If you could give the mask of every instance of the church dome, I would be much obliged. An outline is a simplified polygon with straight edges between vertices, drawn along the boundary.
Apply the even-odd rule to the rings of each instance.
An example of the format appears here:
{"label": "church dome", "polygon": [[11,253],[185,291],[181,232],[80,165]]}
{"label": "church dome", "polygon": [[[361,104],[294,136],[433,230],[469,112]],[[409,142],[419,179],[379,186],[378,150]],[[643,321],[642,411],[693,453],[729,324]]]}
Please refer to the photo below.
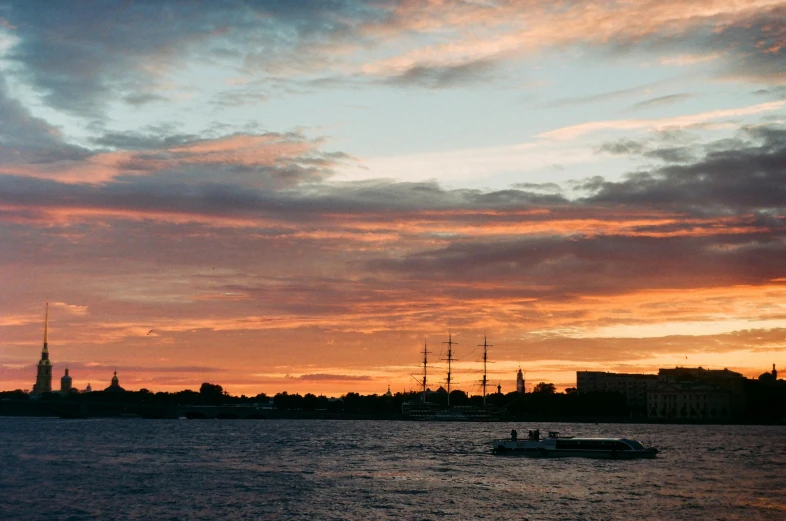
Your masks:
{"label": "church dome", "polygon": [[104,390],[106,391],[119,392],[124,391],[126,390],[119,386],[119,380],[117,376],[117,371],[114,371],[114,373],[113,377],[111,381],[111,385]]}
{"label": "church dome", "polygon": [[773,364],[772,372],[766,372],[760,375],[757,379],[761,382],[768,383],[775,383],[777,380],[778,373],[775,367],[775,364]]}

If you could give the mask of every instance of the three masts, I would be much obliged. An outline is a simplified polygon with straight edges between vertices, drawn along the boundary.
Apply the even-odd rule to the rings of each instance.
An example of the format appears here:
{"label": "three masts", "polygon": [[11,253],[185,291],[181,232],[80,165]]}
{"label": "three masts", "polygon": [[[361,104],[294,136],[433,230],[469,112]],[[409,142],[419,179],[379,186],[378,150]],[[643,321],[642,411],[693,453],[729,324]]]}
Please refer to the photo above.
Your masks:
{"label": "three masts", "polygon": [[[411,419],[420,420],[451,421],[492,421],[499,420],[499,411],[493,412],[488,409],[486,404],[488,380],[487,375],[488,349],[491,345],[487,343],[486,337],[479,347],[483,347],[483,377],[481,381],[483,400],[482,406],[450,406],[451,385],[453,381],[452,368],[452,362],[456,360],[453,356],[453,346],[457,344],[452,338],[452,333],[449,332],[449,340],[442,343],[447,344],[446,358],[441,359],[447,362],[447,377],[446,381],[447,391],[441,388],[436,392],[445,394],[445,405],[429,402],[427,398],[429,391],[427,387],[428,363],[428,353],[427,344],[424,344],[423,352],[423,374],[420,382],[422,389],[422,399],[418,401],[406,402],[402,404],[402,413]],[[518,378],[522,378],[520,370]],[[498,386],[498,393],[502,387]]]}
{"label": "three masts", "polygon": [[[456,360],[453,356],[453,346],[459,344],[452,340],[452,333],[449,332],[449,340],[442,343],[447,345],[447,356],[441,360],[447,361],[447,376],[446,380],[447,390],[447,406],[450,407],[450,399],[452,376],[452,362]],[[486,407],[487,387],[487,372],[488,348],[494,346],[487,343],[487,339],[484,335],[484,343],[477,346],[484,348],[483,357],[483,376],[481,382],[483,401],[483,406]],[[423,354],[423,372],[421,385],[422,389],[422,401],[426,404],[428,391],[427,387],[428,357],[430,353],[427,349],[427,344],[424,343]],[[519,380],[523,381],[521,370],[519,370]]]}

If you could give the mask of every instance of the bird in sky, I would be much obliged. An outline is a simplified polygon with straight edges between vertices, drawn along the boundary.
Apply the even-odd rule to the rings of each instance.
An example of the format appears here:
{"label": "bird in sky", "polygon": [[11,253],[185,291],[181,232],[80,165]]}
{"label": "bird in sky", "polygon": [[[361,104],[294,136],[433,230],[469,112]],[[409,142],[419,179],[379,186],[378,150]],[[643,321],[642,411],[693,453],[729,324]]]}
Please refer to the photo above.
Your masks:
{"label": "bird in sky", "polygon": [[147,333],[148,337],[153,331],[153,329],[152,329]]}

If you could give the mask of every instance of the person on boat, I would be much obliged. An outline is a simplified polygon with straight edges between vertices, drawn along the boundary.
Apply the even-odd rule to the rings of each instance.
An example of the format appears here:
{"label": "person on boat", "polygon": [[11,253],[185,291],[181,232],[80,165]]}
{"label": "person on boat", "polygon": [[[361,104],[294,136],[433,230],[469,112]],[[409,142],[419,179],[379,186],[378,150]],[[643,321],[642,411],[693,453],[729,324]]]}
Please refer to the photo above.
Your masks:
{"label": "person on boat", "polygon": [[517,439],[517,433],[516,429],[512,429],[511,432],[511,439],[512,441],[516,441]]}

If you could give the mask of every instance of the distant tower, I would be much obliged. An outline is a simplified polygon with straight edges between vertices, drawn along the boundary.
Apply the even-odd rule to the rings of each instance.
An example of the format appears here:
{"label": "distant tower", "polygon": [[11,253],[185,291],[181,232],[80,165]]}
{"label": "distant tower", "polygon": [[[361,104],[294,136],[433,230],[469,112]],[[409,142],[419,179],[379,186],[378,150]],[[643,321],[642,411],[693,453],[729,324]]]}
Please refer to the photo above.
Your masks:
{"label": "distant tower", "polygon": [[33,388],[33,394],[38,394],[46,392],[51,392],[52,388],[52,364],[49,358],[47,335],[48,331],[48,300],[46,306],[45,318],[44,339],[41,358],[37,367],[37,375],[36,382]]}
{"label": "distant tower", "polygon": [[525,392],[525,382],[523,374],[521,368],[519,368],[517,375],[517,381],[516,385],[517,393],[520,394],[524,394]]}
{"label": "distant tower", "polygon": [[772,375],[774,380],[777,380],[778,372],[777,372],[775,364],[773,364]]}
{"label": "distant tower", "polygon": [[90,383],[89,382],[85,390],[86,393],[92,392],[92,387]]}
{"label": "distant tower", "polygon": [[64,377],[61,377],[61,386],[60,390],[61,394],[69,394],[72,390],[72,379],[69,374],[69,369],[66,367]]}
{"label": "distant tower", "polygon": [[500,394],[501,394],[501,384],[498,384],[497,389],[497,393]]}

